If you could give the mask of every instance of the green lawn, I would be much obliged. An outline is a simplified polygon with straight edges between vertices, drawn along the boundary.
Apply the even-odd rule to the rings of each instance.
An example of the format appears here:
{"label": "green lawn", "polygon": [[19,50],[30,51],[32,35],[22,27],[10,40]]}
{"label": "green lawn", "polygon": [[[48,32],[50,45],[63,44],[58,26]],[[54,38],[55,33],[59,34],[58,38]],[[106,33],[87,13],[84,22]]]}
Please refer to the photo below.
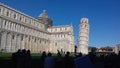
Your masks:
{"label": "green lawn", "polygon": [[[5,59],[9,59],[7,60],[11,59],[12,55],[12,53],[0,53],[0,60]],[[31,53],[31,55],[33,59],[36,58],[40,58],[41,54],[39,53]]]}
{"label": "green lawn", "polygon": [[[0,53],[0,60],[5,60],[3,59],[7,60],[10,60],[12,55],[12,53]],[[31,53],[32,59],[40,59],[41,55],[40,53]],[[52,54],[53,57],[56,58],[57,54]],[[74,57],[76,57],[72,54],[69,56]],[[66,56],[64,55],[66,54],[62,54],[62,57]]]}
{"label": "green lawn", "polygon": [[[14,65],[11,63],[13,63],[11,59],[12,53],[0,53],[0,66],[6,68],[13,68]],[[41,68],[41,58],[40,60],[41,54],[39,53],[31,53],[32,59],[32,63],[31,68]],[[52,54],[53,58],[56,58],[57,54]],[[69,56],[73,57],[71,58],[74,58],[74,54],[73,54]],[[66,54],[62,54],[62,57],[66,56],[64,55]]]}
{"label": "green lawn", "polygon": [[0,53],[0,57],[8,57],[12,56],[12,53]]}
{"label": "green lawn", "polygon": [[11,59],[12,53],[0,53],[0,60],[2,60],[7,59],[7,60]]}

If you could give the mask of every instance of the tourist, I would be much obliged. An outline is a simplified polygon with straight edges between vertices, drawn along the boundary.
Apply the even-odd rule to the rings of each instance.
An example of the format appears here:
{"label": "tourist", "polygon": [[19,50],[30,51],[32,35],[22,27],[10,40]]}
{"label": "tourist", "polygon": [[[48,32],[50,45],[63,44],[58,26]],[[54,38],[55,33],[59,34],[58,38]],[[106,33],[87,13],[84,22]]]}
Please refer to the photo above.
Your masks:
{"label": "tourist", "polygon": [[54,60],[51,53],[48,53],[47,57],[45,58],[44,67],[45,68],[54,68],[55,64],[54,66]]}

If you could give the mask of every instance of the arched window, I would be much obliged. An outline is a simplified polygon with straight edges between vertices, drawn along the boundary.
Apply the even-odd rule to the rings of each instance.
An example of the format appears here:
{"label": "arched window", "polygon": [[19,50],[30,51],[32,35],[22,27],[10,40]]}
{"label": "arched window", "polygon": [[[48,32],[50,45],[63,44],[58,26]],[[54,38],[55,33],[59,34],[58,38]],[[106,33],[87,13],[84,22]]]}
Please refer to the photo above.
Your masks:
{"label": "arched window", "polygon": [[6,15],[9,16],[9,12],[8,10]]}
{"label": "arched window", "polygon": [[21,36],[21,41],[23,41],[23,36]]}
{"label": "arched window", "polygon": [[0,14],[1,12],[1,6],[0,8]]}
{"label": "arched window", "polygon": [[20,22],[22,20],[20,15]]}
{"label": "arched window", "polygon": [[14,18],[16,18],[16,14],[14,14]]}
{"label": "arched window", "polygon": [[13,34],[12,39],[14,39],[15,35],[14,36]]}
{"label": "arched window", "polygon": [[87,27],[87,25],[84,26]]}
{"label": "arched window", "polygon": [[30,38],[29,36],[29,40],[30,42]]}
{"label": "arched window", "polygon": [[56,41],[55,46],[57,46],[57,42]]}
{"label": "arched window", "polygon": [[39,42],[41,43],[41,39]]}
{"label": "arched window", "polygon": [[36,37],[34,41],[35,43],[36,41]]}
{"label": "arched window", "polygon": [[64,37],[65,39],[65,35],[64,33]]}
{"label": "arched window", "polygon": [[7,22],[5,19],[4,26],[6,26],[6,22]]}

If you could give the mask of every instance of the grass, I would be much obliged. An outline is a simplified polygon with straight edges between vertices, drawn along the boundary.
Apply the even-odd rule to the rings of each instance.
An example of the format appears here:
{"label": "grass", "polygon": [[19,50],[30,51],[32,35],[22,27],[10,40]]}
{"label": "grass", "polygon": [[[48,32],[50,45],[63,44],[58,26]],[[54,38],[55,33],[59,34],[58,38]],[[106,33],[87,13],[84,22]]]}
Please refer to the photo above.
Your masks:
{"label": "grass", "polygon": [[[0,60],[10,60],[12,56],[12,53],[0,53]],[[31,53],[32,59],[39,58],[40,58],[41,54],[39,53]]]}
{"label": "grass", "polygon": [[12,53],[0,53],[0,60],[10,60],[11,59]]}
{"label": "grass", "polygon": [[[11,60],[12,54],[13,53],[0,53],[0,66],[6,68],[13,68],[14,64],[13,66],[13,61]],[[41,58],[40,60],[41,54],[39,53],[31,53],[32,58],[31,62],[32,60],[32,63],[31,68],[41,68]],[[57,58],[57,54],[52,54],[53,58],[57,59],[55,58]],[[73,59],[74,55],[73,54],[70,55]],[[66,54],[62,54],[62,57],[66,56],[64,55]]]}
{"label": "grass", "polygon": [[0,53],[0,57],[11,57],[12,55],[12,53]]}
{"label": "grass", "polygon": [[[12,53],[0,53],[0,60],[10,60],[12,56]],[[31,53],[32,59],[40,59],[41,55],[40,53]],[[57,54],[52,54],[53,57],[56,58]],[[73,54],[69,55],[72,57],[75,57],[75,55]],[[62,54],[62,57],[66,56],[64,55],[66,54]]]}
{"label": "grass", "polygon": [[31,53],[32,60],[33,59],[40,59],[41,55],[40,53]]}

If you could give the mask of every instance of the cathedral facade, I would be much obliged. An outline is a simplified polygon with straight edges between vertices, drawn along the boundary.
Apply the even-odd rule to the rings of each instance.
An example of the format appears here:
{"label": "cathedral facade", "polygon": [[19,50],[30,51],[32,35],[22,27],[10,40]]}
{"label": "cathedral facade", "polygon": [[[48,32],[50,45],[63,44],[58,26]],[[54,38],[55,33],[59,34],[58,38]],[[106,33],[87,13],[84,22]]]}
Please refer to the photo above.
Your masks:
{"label": "cathedral facade", "polygon": [[51,25],[54,23],[52,21],[47,14],[45,10],[36,18],[34,18],[21,12],[7,6],[3,4],[0,4],[0,52],[14,52],[18,50],[19,49],[23,49],[30,50],[32,52],[41,52],[45,51],[48,52],[57,53],[58,49],[59,51],[68,52],[66,51],[73,52],[74,52],[74,38],[73,29],[72,25],[59,26],[55,26]]}

